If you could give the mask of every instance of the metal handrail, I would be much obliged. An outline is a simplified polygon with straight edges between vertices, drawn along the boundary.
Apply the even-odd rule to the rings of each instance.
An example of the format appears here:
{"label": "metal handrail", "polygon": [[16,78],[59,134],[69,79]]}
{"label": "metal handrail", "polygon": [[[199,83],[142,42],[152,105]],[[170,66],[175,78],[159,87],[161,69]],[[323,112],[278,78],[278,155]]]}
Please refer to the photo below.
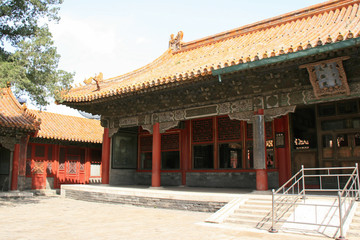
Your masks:
{"label": "metal handrail", "polygon": [[[272,189],[272,201],[271,224],[270,232],[277,232],[275,226],[278,222],[289,223],[306,224],[319,226],[318,230],[322,227],[335,227],[337,230],[334,237],[340,232],[338,239],[345,239],[343,226],[356,200],[360,199],[359,180],[359,173],[358,164],[355,164],[355,167],[342,167],[320,168],[305,168],[302,166],[300,170],[282,186],[276,190]],[[331,192],[336,193],[337,196],[333,196],[334,200],[331,204],[317,204],[306,202],[307,197],[306,192],[314,192],[327,193]],[[311,206],[315,207],[315,223],[300,221],[296,221],[295,208],[302,205]],[[318,207],[329,207],[328,211],[325,215],[325,218],[320,222],[318,222]],[[308,183],[309,179],[317,180],[319,184],[319,188],[306,188],[306,183]],[[335,180],[336,187],[328,188],[324,186],[326,182],[323,183],[324,179],[328,180],[329,178]],[[339,217],[339,224],[334,224],[330,223],[338,211]],[[287,219],[287,214],[289,214],[291,209],[293,209],[293,220]],[[346,178],[345,185],[341,180]],[[350,173],[343,173],[346,171],[350,171]],[[340,173],[336,173],[336,171],[340,171]],[[314,197],[317,195],[311,195]]]}

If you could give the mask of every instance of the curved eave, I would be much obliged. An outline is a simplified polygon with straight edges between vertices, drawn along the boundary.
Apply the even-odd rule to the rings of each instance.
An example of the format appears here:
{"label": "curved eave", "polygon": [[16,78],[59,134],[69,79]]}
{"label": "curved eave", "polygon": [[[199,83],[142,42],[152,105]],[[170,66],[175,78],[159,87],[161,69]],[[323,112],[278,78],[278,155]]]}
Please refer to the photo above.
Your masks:
{"label": "curved eave", "polygon": [[61,137],[43,136],[36,136],[36,138],[51,140],[66,141],[76,142],[83,143],[89,143],[98,144],[102,144],[102,139],[100,140],[82,139],[74,137],[72,138],[65,137]]}

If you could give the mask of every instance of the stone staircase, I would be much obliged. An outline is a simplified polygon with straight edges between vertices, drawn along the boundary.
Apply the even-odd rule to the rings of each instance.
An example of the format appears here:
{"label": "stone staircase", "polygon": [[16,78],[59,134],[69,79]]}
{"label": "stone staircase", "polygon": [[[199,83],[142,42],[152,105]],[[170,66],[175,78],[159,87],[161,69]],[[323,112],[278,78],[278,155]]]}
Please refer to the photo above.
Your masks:
{"label": "stone staircase", "polygon": [[360,205],[359,202],[355,213],[352,219],[352,221],[348,230],[346,236],[349,240],[356,239],[360,239]]}
{"label": "stone staircase", "polygon": [[271,227],[271,209],[272,207],[271,196],[266,197],[252,197],[248,199],[236,209],[235,209],[233,213],[228,216],[224,221],[224,223],[238,224],[242,226],[267,230]]}
{"label": "stone staircase", "polygon": [[[272,207],[271,196],[263,196],[259,197],[255,196],[243,200],[240,205],[239,203],[231,213],[227,215],[221,223],[236,225],[241,227],[250,228],[255,228],[265,230],[269,230],[271,227],[271,211]],[[348,230],[346,234],[347,239],[351,240],[360,239],[360,204],[358,204],[354,215],[351,222]],[[283,216],[285,220],[291,215],[292,211],[289,211]],[[275,226],[276,229],[280,229],[282,224]]]}

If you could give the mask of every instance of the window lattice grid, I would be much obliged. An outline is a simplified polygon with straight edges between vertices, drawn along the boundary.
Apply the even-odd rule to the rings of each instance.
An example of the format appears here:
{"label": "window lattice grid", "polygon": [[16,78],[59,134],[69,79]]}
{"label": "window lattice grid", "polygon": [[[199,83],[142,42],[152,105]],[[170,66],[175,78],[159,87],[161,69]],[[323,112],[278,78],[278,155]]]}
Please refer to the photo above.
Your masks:
{"label": "window lattice grid", "polygon": [[177,133],[175,134],[165,134],[161,136],[161,149],[162,151],[171,150],[178,150],[179,148],[179,134]]}
{"label": "window lattice grid", "polygon": [[143,152],[148,152],[152,151],[152,139],[153,139],[152,135],[148,136],[144,136],[140,137],[140,151]]}
{"label": "window lattice grid", "polygon": [[219,141],[223,140],[236,140],[241,139],[241,121],[237,120],[231,120],[230,118],[226,116],[227,117],[219,117],[217,121],[218,135],[217,137]]}
{"label": "window lattice grid", "polygon": [[212,142],[213,140],[213,119],[211,118],[209,119],[193,120],[192,123],[192,139],[194,143],[208,142]]}

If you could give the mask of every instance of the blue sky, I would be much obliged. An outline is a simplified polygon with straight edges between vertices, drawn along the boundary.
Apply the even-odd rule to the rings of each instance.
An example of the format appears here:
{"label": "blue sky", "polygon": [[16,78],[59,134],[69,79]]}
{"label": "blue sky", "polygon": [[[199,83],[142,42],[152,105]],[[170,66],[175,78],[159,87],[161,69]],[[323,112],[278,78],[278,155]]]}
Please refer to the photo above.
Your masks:
{"label": "blue sky", "polygon": [[[152,61],[163,53],[168,47],[168,43],[171,33],[175,34],[181,30],[184,34],[183,41],[187,42],[211,35],[282,14],[325,1],[321,0],[259,0],[255,1],[243,0],[184,0],[180,1],[158,0],[65,0],[59,13],[61,18],[59,23],[50,25],[54,40],[61,58],[59,65],[61,69],[76,73],[74,82],[78,83],[102,71],[105,78],[114,77],[136,69]],[[75,113],[66,108],[52,105],[47,107],[48,111],[70,114]]]}

